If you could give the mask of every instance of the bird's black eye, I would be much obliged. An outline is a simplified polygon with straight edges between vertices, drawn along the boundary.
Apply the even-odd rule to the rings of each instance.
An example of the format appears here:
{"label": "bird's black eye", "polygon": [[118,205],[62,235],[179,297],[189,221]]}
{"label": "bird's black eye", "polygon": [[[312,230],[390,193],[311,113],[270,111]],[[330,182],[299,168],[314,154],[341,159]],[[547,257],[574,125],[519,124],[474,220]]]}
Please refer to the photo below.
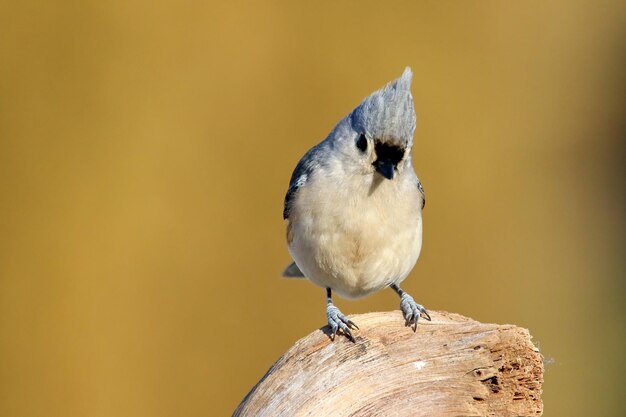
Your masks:
{"label": "bird's black eye", "polygon": [[365,152],[367,149],[367,144],[368,146],[367,140],[364,134],[360,134],[356,142],[356,146],[358,147],[361,152]]}

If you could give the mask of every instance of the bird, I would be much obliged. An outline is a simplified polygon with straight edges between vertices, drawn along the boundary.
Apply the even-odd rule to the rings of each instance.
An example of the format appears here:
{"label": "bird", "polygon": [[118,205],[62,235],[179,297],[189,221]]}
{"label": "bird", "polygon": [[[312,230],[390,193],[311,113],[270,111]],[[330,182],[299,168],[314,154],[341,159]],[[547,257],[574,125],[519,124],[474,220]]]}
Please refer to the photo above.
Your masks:
{"label": "bird", "polygon": [[333,292],[347,299],[360,298],[385,288],[392,288],[400,298],[400,308],[406,324],[416,330],[420,315],[430,321],[428,311],[399,286],[417,263],[422,246],[422,210],[425,204],[425,191],[412,165],[412,149],[416,118],[411,90],[412,70],[407,66],[402,75],[368,96],[335,126],[325,139],[313,147],[301,158],[292,174],[284,202],[283,218],[287,220],[287,237],[288,249],[293,261],[283,272],[284,277],[305,278],[326,290],[326,314],[332,341],[340,330],[351,341],[356,342],[352,331],[360,328],[334,305],[332,299]]}

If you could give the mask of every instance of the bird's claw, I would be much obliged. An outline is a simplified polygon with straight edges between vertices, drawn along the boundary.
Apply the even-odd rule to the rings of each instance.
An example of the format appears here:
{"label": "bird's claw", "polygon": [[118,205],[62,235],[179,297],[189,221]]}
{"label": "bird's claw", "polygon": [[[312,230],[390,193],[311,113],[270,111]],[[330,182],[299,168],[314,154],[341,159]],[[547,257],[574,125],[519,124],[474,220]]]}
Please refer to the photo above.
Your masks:
{"label": "bird's claw", "polygon": [[400,306],[407,326],[414,325],[414,331],[416,331],[418,321],[422,313],[427,321],[431,321],[431,318],[426,309],[421,305],[416,303],[413,298],[408,293],[404,293],[401,297],[401,301]]}
{"label": "bird's claw", "polygon": [[332,333],[331,339],[334,340],[335,336],[340,328],[344,335],[346,335],[350,341],[355,342],[351,329],[359,329],[357,325],[352,321],[345,316],[337,307],[332,304],[328,304],[327,309],[327,319]]}

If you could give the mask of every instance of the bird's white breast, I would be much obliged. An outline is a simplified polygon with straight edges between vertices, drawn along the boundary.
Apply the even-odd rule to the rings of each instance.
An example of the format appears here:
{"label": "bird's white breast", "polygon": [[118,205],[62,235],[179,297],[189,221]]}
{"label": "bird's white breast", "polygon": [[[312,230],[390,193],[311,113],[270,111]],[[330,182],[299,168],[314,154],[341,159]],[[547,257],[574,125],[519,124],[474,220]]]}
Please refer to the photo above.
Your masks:
{"label": "bird's white breast", "polygon": [[339,176],[315,176],[300,190],[290,213],[288,231],[289,250],[297,265],[312,282],[323,287],[329,287],[344,297],[351,298],[361,297],[395,283],[400,283],[409,273],[417,261],[421,248],[422,238],[421,197],[414,182],[407,172],[405,176],[398,175],[391,182],[374,173],[366,179],[356,177],[351,181]]}

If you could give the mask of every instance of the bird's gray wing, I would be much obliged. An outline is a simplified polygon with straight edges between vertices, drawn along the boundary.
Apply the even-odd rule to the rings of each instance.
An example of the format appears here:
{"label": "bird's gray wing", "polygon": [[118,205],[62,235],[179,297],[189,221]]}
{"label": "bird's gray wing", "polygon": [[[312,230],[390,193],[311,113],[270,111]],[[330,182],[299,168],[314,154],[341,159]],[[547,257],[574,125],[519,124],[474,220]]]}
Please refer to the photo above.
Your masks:
{"label": "bird's gray wing", "polygon": [[[299,189],[305,186],[310,179],[316,169],[320,168],[323,157],[323,142],[311,149],[304,155],[297,165],[291,177],[290,184],[284,202],[283,218],[288,219]],[[294,261],[283,271],[283,277],[294,278],[307,278]]]}
{"label": "bird's gray wing", "polygon": [[309,178],[310,172],[307,171],[306,167],[302,166],[299,163],[292,176],[291,182],[285,197],[284,203],[283,218],[288,219],[298,189],[305,185]]}
{"label": "bird's gray wing", "polygon": [[292,206],[298,190],[302,187],[305,186],[310,179],[315,169],[320,167],[324,151],[323,142],[322,142],[309,150],[302,158],[297,165],[291,177],[289,187],[285,197],[284,203],[283,218],[288,220]]}
{"label": "bird's gray wing", "polygon": [[422,201],[423,199],[422,206],[422,210],[425,206],[426,200],[425,194],[425,191],[421,182],[418,177],[417,182],[417,187],[422,196]]}

